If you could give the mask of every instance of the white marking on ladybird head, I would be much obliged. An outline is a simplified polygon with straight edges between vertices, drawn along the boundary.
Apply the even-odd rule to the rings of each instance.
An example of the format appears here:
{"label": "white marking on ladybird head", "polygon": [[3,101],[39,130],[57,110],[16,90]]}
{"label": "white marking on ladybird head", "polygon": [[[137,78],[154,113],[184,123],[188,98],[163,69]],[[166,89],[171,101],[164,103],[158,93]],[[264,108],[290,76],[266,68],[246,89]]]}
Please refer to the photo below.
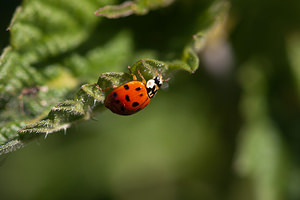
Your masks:
{"label": "white marking on ladybird head", "polygon": [[148,89],[152,88],[151,89],[155,87],[156,84],[154,80],[152,79],[151,79],[147,81],[146,88],[150,88]]}

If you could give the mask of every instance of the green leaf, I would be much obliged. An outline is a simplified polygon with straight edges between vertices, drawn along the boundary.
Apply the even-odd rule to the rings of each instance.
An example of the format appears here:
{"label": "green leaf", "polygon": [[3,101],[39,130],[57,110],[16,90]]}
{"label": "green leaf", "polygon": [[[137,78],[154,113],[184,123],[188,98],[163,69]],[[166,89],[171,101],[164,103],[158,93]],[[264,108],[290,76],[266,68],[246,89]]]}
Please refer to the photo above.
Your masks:
{"label": "green leaf", "polygon": [[35,0],[30,1],[24,1],[24,2],[21,8],[17,9],[13,20],[9,28],[11,32],[11,43],[14,49],[20,53],[24,61],[31,63],[50,56],[54,56],[67,51],[78,46],[80,43],[88,38],[89,33],[97,21],[92,15],[88,14],[96,5],[96,1],[84,1],[75,4],[72,0],[61,1],[53,0],[55,1],[47,0],[43,1]]}
{"label": "green leaf", "polygon": [[[0,155],[17,149],[33,139],[59,131],[66,131],[71,125],[80,121],[89,119],[98,111],[104,110],[104,104],[105,97],[110,90],[104,92],[98,88],[104,89],[113,86],[118,86],[133,79],[129,73],[110,71],[123,71],[126,65],[132,62],[133,54],[139,55],[139,51],[135,53],[133,32],[126,29],[116,31],[108,26],[107,30],[98,29],[94,30],[97,24],[97,17],[90,14],[93,8],[100,5],[93,0],[86,1],[76,4],[71,0],[62,2],[58,0],[50,1],[25,1],[22,7],[17,10],[10,28],[12,33],[12,46],[5,51],[1,58],[0,90],[1,94],[1,115],[3,127],[7,127],[0,134]],[[208,36],[220,25],[219,17],[228,11],[227,4],[213,3],[206,10],[205,15],[215,19],[205,23],[194,37],[190,35],[190,41],[182,47],[183,51],[182,56],[173,60],[161,61],[156,59],[144,58],[131,65],[131,72],[138,77],[138,69],[146,79],[150,79],[158,73],[163,75],[166,80],[178,70],[184,70],[192,73],[196,71],[199,65],[199,55],[205,46]],[[137,1],[136,3],[144,9],[152,9],[168,5],[172,1]],[[96,74],[100,74],[98,81],[93,80]],[[79,82],[90,83],[79,86]],[[98,34],[102,35],[99,39]],[[103,5],[107,2],[103,1]]]}
{"label": "green leaf", "polygon": [[136,0],[135,2],[131,1],[126,1],[123,3],[119,5],[115,5],[111,6],[111,5],[101,8],[94,13],[99,16],[103,16],[109,18],[116,18],[125,17],[134,14],[140,15],[144,15],[148,13],[150,11],[148,10],[156,9],[167,6],[173,2],[175,0]]}

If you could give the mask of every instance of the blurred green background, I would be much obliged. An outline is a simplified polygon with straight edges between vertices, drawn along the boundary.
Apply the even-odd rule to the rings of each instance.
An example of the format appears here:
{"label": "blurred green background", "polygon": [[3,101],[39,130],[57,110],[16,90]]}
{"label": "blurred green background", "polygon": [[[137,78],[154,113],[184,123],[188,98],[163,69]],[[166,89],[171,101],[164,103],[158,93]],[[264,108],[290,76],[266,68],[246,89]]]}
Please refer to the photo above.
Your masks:
{"label": "blurred green background", "polygon": [[[0,199],[86,199],[171,200],[175,199],[236,200],[300,200],[300,194],[300,28],[300,0],[278,1],[232,0],[226,28],[218,38],[212,41],[201,56],[201,64],[199,70],[193,75],[183,72],[176,73],[166,89],[160,91],[147,108],[137,114],[125,117],[116,115],[108,111],[96,115],[96,121],[92,120],[78,124],[67,130],[66,136],[60,132],[34,142],[22,149],[8,155],[0,164]],[[111,27],[108,20],[97,28],[109,28],[118,32],[119,25],[132,31],[135,50],[150,49],[161,57],[167,58],[169,48],[173,48],[174,52],[180,51],[182,43],[173,42],[184,40],[194,31],[188,24],[207,1],[191,0],[183,1],[187,6],[181,11],[176,4],[168,8],[153,11],[145,16],[133,16],[113,21]],[[9,34],[5,31],[19,0],[1,2],[0,7],[0,49],[9,44]],[[141,22],[150,23],[153,29],[151,33],[144,27],[137,27]],[[183,25],[182,30],[173,34],[177,25]],[[172,38],[172,42],[168,43],[168,38]],[[171,20],[176,15],[181,17]],[[197,20],[192,20],[192,26]],[[161,21],[162,16],[167,18]]]}

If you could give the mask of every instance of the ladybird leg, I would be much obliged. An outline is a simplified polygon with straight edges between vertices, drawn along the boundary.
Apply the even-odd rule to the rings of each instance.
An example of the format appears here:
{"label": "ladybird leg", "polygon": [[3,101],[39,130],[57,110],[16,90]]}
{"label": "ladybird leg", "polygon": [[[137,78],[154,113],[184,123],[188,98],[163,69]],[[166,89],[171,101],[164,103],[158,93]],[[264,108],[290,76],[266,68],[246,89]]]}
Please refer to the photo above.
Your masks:
{"label": "ladybird leg", "polygon": [[156,68],[155,69],[155,73],[158,77],[159,75]]}
{"label": "ladybird leg", "polygon": [[146,81],[147,82],[143,76],[140,71],[140,67],[139,66],[138,73],[141,78],[142,78],[142,82],[145,86],[146,85]]}
{"label": "ladybird leg", "polygon": [[102,92],[103,92],[107,91],[105,90],[114,89],[118,87],[114,85],[103,89],[101,88],[100,87],[97,83],[96,85],[95,85],[97,89],[98,89]]}
{"label": "ladybird leg", "polygon": [[103,91],[102,87],[101,89],[100,86],[97,84],[95,84],[96,88],[100,90],[101,91]]}
{"label": "ladybird leg", "polygon": [[128,66],[128,71],[129,69],[130,74],[133,78],[134,81],[138,80],[137,79],[137,78],[132,72],[130,66]]}

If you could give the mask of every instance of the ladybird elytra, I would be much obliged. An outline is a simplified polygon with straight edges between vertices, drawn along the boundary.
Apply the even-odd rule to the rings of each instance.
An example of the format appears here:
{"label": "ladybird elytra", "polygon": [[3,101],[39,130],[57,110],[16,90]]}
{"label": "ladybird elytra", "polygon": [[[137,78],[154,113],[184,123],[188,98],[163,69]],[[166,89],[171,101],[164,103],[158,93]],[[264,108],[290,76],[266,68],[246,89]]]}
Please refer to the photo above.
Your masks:
{"label": "ladybird elytra", "polygon": [[155,95],[160,87],[163,83],[162,76],[156,72],[156,76],[154,78],[146,81],[139,69],[138,73],[142,80],[140,82],[137,78],[131,71],[129,66],[128,68],[130,73],[132,77],[132,81],[127,82],[122,85],[117,87],[113,86],[108,88],[102,89],[98,86],[98,89],[104,91],[108,89],[115,88],[105,97],[104,105],[114,113],[121,115],[130,115],[135,113],[141,110],[148,105],[150,101]]}

